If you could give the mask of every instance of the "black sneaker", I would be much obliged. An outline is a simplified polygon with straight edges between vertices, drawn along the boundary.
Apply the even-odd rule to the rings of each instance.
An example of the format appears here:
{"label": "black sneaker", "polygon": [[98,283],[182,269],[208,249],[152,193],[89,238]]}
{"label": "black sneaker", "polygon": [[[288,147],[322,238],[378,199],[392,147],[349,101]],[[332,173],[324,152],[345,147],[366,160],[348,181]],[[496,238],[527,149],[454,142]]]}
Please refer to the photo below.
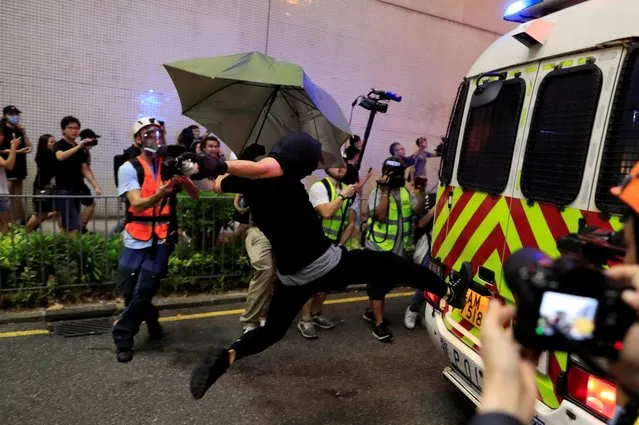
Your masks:
{"label": "black sneaker", "polygon": [[190,389],[192,396],[196,399],[201,399],[209,388],[227,371],[230,366],[229,361],[229,353],[227,349],[223,348],[211,348],[205,355],[193,371],[191,376]]}
{"label": "black sneaker", "polygon": [[373,336],[378,340],[384,342],[389,342],[393,339],[393,335],[389,328],[387,327],[386,323],[381,323],[383,324],[377,325],[373,331]]}
{"label": "black sneaker", "polygon": [[468,262],[463,262],[459,272],[451,272],[449,283],[449,288],[451,293],[447,301],[453,308],[462,309],[465,305],[467,293],[472,283],[473,278],[472,271],[472,265]]}
{"label": "black sneaker", "polygon": [[375,323],[375,318],[373,312],[368,308],[367,308],[362,316],[363,319],[369,322]]}
{"label": "black sneaker", "polygon": [[118,348],[116,353],[117,361],[121,363],[127,363],[133,360],[133,350],[129,348]]}

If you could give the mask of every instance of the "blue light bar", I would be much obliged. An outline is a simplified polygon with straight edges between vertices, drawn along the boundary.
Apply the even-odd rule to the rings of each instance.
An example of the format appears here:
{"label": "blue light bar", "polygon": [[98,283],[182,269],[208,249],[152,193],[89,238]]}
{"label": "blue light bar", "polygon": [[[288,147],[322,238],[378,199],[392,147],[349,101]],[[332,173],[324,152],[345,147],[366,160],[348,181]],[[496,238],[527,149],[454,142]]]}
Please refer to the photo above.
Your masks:
{"label": "blue light bar", "polygon": [[518,0],[511,4],[506,10],[504,14],[504,18],[506,19],[510,17],[513,17],[531,7],[543,2],[543,0]]}

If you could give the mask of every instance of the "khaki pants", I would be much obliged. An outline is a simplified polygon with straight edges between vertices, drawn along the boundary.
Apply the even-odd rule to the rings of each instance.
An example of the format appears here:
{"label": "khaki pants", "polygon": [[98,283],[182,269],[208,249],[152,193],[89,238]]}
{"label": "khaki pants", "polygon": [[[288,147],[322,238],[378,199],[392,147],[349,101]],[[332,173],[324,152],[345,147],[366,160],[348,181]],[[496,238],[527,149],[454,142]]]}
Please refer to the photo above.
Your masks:
{"label": "khaki pants", "polygon": [[250,281],[248,291],[245,311],[240,318],[240,322],[245,326],[249,324],[259,326],[260,320],[265,319],[267,315],[270,305],[275,277],[275,266],[270,243],[263,233],[255,226],[250,226],[247,230],[245,240],[245,247],[251,264],[253,269],[253,275]]}

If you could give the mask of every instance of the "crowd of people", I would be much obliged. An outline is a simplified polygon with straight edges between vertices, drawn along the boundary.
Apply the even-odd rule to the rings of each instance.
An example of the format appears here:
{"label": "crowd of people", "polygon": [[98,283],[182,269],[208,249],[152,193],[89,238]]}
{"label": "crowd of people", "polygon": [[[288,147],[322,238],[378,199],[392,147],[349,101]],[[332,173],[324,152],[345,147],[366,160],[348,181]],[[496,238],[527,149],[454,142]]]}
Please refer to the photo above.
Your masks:
{"label": "crowd of people", "polygon": [[[21,122],[22,111],[12,104],[3,108],[0,123],[0,232],[5,235],[9,230],[10,224],[24,226],[27,233],[37,229],[44,220],[55,219],[60,230],[70,235],[88,232],[87,226],[93,217],[96,206],[90,187],[96,196],[101,196],[103,192],[91,168],[91,151],[101,137],[89,128],[82,129],[80,121],[75,116],[65,116],[60,123],[62,138],[58,140],[51,134],[43,134],[38,137],[35,151],[36,175],[33,182],[32,195],[33,202],[32,213],[29,218],[25,212],[24,197],[24,182],[27,177],[27,156],[34,151],[32,143],[25,127]],[[224,158],[220,142],[214,134],[200,135],[200,129],[196,124],[181,130],[176,142],[194,152],[204,152],[215,157]],[[131,147],[125,150],[125,157],[134,153]],[[164,122],[159,121],[164,132]]]}

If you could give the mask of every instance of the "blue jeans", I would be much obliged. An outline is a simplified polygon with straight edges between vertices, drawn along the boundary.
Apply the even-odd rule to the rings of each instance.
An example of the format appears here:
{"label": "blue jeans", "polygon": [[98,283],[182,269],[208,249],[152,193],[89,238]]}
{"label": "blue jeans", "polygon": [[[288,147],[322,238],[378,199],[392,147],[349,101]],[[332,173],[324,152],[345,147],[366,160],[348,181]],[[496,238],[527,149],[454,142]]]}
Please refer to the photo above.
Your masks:
{"label": "blue jeans", "polygon": [[80,215],[81,203],[81,198],[71,198],[63,197],[65,195],[78,195],[80,194],[69,190],[57,190],[55,194],[62,197],[54,199],[56,210],[60,212],[62,228],[67,231],[77,230],[81,229]]}
{"label": "blue jeans", "polygon": [[112,333],[115,344],[118,349],[130,350],[133,346],[134,337],[138,332],[142,322],[146,322],[150,333],[159,332],[160,328],[158,310],[152,303],[152,298],[159,288],[159,284],[168,264],[169,248],[165,243],[156,246],[155,259],[152,254],[152,248],[136,249],[124,248],[119,261],[118,280],[119,289],[125,300],[126,307],[115,326]]}

